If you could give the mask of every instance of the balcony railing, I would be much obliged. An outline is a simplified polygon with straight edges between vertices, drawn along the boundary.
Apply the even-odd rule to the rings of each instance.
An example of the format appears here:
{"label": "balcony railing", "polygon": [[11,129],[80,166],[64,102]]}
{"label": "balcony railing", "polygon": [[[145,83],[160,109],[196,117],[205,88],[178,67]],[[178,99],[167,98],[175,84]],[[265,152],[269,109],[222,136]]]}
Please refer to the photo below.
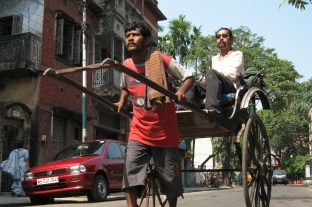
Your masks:
{"label": "balcony railing", "polygon": [[93,88],[98,95],[102,96],[106,96],[115,97],[120,95],[120,90],[121,72],[112,68],[104,68],[106,69],[101,69],[94,71],[93,76]]}
{"label": "balcony railing", "polygon": [[23,33],[23,34],[0,37],[0,72],[9,71],[16,69],[39,70],[40,60],[40,46],[41,42],[40,38],[31,33]]}

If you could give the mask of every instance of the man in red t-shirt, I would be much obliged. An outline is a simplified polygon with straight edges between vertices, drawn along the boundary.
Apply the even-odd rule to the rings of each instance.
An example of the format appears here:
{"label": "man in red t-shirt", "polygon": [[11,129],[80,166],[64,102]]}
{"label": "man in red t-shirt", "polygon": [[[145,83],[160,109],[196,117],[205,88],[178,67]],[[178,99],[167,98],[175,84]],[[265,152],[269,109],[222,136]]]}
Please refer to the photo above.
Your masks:
{"label": "man in red t-shirt", "polygon": [[[137,207],[138,186],[144,186],[145,182],[147,165],[153,156],[158,172],[158,178],[161,193],[167,196],[170,207],[176,206],[177,198],[182,195],[183,191],[181,172],[180,158],[178,148],[180,142],[180,138],[175,110],[175,101],[169,100],[159,106],[147,110],[144,106],[146,106],[146,97],[147,89],[146,85],[123,73],[121,84],[122,91],[121,92],[120,101],[114,104],[118,107],[118,113],[124,105],[129,95],[131,96],[133,107],[133,117],[126,152],[126,157],[124,171],[123,190],[125,190],[128,207]],[[131,58],[125,60],[124,65],[134,71],[145,76],[147,62],[146,57],[148,52],[147,47],[150,43],[151,39],[151,33],[148,27],[142,23],[134,22],[126,25],[125,30],[126,37],[125,42],[127,49],[131,55]],[[166,89],[172,86],[168,80],[171,76],[184,82],[176,94],[179,103],[182,104],[186,101],[185,94],[190,88],[195,81],[191,73],[166,54],[160,53],[159,58],[162,64],[159,70],[163,70],[166,75]]]}

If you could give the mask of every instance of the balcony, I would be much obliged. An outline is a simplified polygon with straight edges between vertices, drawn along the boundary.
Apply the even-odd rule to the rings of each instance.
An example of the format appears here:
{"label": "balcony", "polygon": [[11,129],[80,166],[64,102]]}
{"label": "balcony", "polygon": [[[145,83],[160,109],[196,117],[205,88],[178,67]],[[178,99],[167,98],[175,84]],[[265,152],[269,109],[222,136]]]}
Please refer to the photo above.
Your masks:
{"label": "balcony", "polygon": [[38,71],[40,64],[40,46],[41,42],[40,38],[28,32],[22,34],[0,37],[0,73],[7,72],[21,73],[33,71]]}
{"label": "balcony", "polygon": [[106,69],[101,69],[94,71],[93,76],[93,86],[94,92],[100,96],[104,97],[111,101],[115,101],[114,102],[119,100],[120,93],[120,89],[121,73],[113,68],[104,68]]}

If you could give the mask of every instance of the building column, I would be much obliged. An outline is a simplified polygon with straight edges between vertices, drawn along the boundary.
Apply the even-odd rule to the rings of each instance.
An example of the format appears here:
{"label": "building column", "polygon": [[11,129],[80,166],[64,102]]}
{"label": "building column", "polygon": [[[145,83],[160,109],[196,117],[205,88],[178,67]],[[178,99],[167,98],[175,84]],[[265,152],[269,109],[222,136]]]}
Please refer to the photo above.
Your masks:
{"label": "building column", "polygon": [[114,59],[114,44],[115,38],[114,37],[114,33],[112,33],[110,34],[111,38],[111,59]]}
{"label": "building column", "polygon": [[124,50],[125,44],[123,39],[122,43],[121,54],[121,61],[124,62],[125,58],[125,54]]}

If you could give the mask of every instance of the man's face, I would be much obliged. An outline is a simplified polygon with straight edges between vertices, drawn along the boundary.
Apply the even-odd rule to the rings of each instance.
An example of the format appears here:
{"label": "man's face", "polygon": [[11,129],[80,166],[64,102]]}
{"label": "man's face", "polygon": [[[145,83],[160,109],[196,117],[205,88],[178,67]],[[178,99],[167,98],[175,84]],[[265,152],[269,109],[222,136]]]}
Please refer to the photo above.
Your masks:
{"label": "man's face", "polygon": [[219,49],[229,49],[230,51],[231,46],[233,42],[234,41],[230,38],[229,31],[227,30],[221,30],[217,33],[216,38],[216,42]]}
{"label": "man's face", "polygon": [[143,37],[138,28],[137,28],[134,30],[128,31],[126,34],[125,45],[126,43],[127,50],[131,53],[138,53],[145,50],[146,47],[149,43],[150,39],[149,37],[145,38]]}

